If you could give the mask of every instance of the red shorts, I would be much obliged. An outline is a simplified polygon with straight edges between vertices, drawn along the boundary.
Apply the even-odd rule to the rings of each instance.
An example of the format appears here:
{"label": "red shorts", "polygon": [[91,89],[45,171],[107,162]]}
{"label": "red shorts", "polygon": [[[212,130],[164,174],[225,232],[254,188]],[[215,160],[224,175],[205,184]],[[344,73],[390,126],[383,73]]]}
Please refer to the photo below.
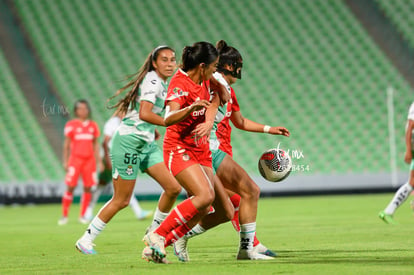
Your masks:
{"label": "red shorts", "polygon": [[66,185],[72,187],[76,187],[78,182],[79,176],[83,177],[82,178],[84,188],[85,187],[91,187],[95,185],[97,181],[96,174],[96,161],[94,157],[86,158],[74,157],[70,156],[68,163],[68,168],[65,180]]}
{"label": "red shorts", "polygon": [[212,168],[212,156],[210,150],[206,151],[197,152],[188,150],[179,146],[170,149],[164,148],[163,152],[164,156],[164,161],[167,167],[174,176],[175,176],[183,170],[195,164],[198,164]]}

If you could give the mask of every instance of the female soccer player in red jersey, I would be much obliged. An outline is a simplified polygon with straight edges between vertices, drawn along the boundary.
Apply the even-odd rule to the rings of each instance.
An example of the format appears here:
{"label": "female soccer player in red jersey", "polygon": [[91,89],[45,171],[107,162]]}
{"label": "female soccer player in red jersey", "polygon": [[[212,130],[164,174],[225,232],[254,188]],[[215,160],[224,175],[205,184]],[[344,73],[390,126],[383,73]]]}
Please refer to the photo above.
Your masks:
{"label": "female soccer player in red jersey", "polygon": [[[232,128],[229,123],[229,118],[237,128],[245,131],[256,132],[262,132],[277,135],[289,136],[290,134],[286,128],[280,127],[272,127],[254,122],[242,116],[237,100],[236,95],[231,85],[241,78],[242,58],[238,50],[233,47],[228,46],[226,42],[222,40],[217,43],[217,48],[220,56],[217,71],[213,76],[221,83],[226,86],[227,90],[231,95],[231,99],[226,106],[219,107],[215,122],[210,140],[210,147],[212,152],[213,164],[216,174],[230,195],[232,203],[237,211],[232,223],[240,233],[240,244],[237,259],[248,259],[252,260],[273,259],[268,256],[277,256],[273,252],[269,250],[258,241],[256,237],[256,218],[258,201],[260,193],[260,189],[241,166],[232,158],[231,133]],[[181,261],[188,261],[187,242],[188,238],[198,235],[215,226],[226,221],[226,217],[222,215],[223,211],[215,211],[217,212],[207,216],[187,234],[181,239],[174,244],[175,253]]]}
{"label": "female soccer player in red jersey", "polygon": [[91,189],[96,183],[96,164],[99,159],[99,146],[97,140],[100,134],[98,126],[95,122],[89,119],[91,112],[89,104],[86,100],[78,100],[74,106],[74,113],[76,118],[67,122],[64,129],[64,133],[65,137],[63,151],[63,165],[66,172],[65,182],[67,187],[62,199],[62,216],[57,223],[62,226],[68,222],[68,212],[73,199],[73,192],[78,182],[79,176],[81,176],[83,181],[84,190],[81,200],[81,207],[79,221],[82,223],[88,222],[83,218],[92,196]]}
{"label": "female soccer player in red jersey", "polygon": [[181,187],[165,166],[162,152],[154,142],[156,125],[165,126],[164,118],[161,116],[164,110],[167,91],[167,79],[173,75],[176,65],[175,52],[169,46],[159,46],[152,51],[139,71],[134,75],[133,79],[117,92],[115,97],[124,91],[129,90],[128,94],[116,104],[117,111],[126,114],[112,139],[110,155],[112,163],[112,173],[114,193],[110,201],[103,206],[97,215],[91,222],[83,236],[76,243],[76,249],[85,254],[96,254],[93,242],[98,235],[103,231],[106,225],[114,215],[129,204],[135,186],[138,170],[145,172],[155,179],[164,189],[159,201],[150,230],[160,224],[168,214],[181,190]]}
{"label": "female soccer player in red jersey", "polygon": [[166,256],[165,248],[190,230],[201,218],[207,214],[215,197],[213,182],[212,162],[208,136],[211,129],[220,100],[216,94],[210,94],[210,90],[221,90],[221,85],[216,81],[209,81],[215,71],[218,60],[218,54],[216,48],[208,42],[198,42],[190,46],[185,47],[182,56],[182,66],[173,77],[168,88],[165,119],[167,129],[164,141],[164,162],[178,181],[192,196],[179,204],[156,230],[145,235],[143,240],[147,246],[144,251],[155,263]]}

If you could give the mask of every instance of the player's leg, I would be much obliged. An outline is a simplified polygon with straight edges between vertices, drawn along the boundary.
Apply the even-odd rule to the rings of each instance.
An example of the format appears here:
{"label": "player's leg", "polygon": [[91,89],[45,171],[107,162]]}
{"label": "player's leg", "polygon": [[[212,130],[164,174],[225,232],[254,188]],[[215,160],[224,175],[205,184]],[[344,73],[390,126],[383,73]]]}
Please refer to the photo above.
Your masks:
{"label": "player's leg", "polygon": [[174,231],[174,234],[184,234],[190,230],[193,226],[197,224],[202,217],[207,214],[210,207],[214,199],[214,191],[212,181],[212,172],[211,168],[205,169],[200,165],[195,163],[187,167],[176,175],[176,178],[183,188],[184,188],[194,196],[185,200],[176,206],[156,230],[145,235],[144,240],[145,243],[162,258],[165,257],[165,240],[169,233],[173,232],[173,230],[181,226],[180,232]]}
{"label": "player's leg", "polygon": [[164,190],[159,198],[158,205],[155,211],[151,225],[148,227],[147,232],[152,231],[156,229],[165,219],[168,215],[182,189],[181,185],[177,181],[168,170],[163,161],[150,166],[150,167],[145,170],[145,172],[158,182],[163,189]]}
{"label": "player's leg", "polygon": [[112,171],[109,169],[104,168],[106,169],[100,173],[99,174],[98,179],[98,183],[97,185],[92,192],[92,198],[88,207],[84,215],[86,219],[91,220],[93,217],[93,211],[104,189],[107,187],[108,183],[112,182]]}
{"label": "player's leg", "polygon": [[[225,189],[222,184],[219,178],[215,174],[214,179],[214,186],[216,197],[213,203],[215,209],[215,213],[211,214],[211,213],[203,218],[198,225],[193,228],[195,230],[189,232],[189,236],[200,234],[205,231],[229,220],[229,216],[227,215],[232,215],[234,213],[234,209],[228,200],[228,196]],[[212,167],[216,172],[218,168],[227,154],[220,150],[213,150],[212,153]]]}
{"label": "player's leg", "polygon": [[97,181],[96,176],[96,165],[95,158],[91,158],[87,160],[86,160],[82,166],[81,174],[83,181],[83,193],[82,195],[80,204],[81,204],[80,210],[79,221],[80,223],[87,224],[89,221],[85,216],[86,211],[89,205],[92,198],[92,188],[96,185]]}
{"label": "player's leg", "polygon": [[[237,194],[229,190],[227,190],[227,192],[233,205],[235,214],[234,215],[231,221],[234,228],[237,232],[240,232],[239,211],[239,207],[241,199],[240,195]],[[254,236],[253,247],[253,251],[267,256],[276,257],[277,255],[276,253],[269,249],[260,242],[257,237],[257,231]]]}
{"label": "player's leg", "polygon": [[[229,220],[234,212],[231,204],[225,191],[223,186],[219,182],[216,188],[214,183],[214,189],[215,197],[212,203],[214,206],[214,202],[216,202],[217,211],[219,212],[216,218],[223,220]],[[199,213],[184,225],[182,225],[170,232],[166,238],[165,243],[165,248],[181,238],[193,228],[199,226],[199,222],[206,217],[208,213],[210,213],[213,208],[210,206],[208,209],[207,213]],[[209,179],[214,177],[212,169],[210,167],[202,166],[202,167],[206,174]],[[189,195],[193,196],[190,190]]]}
{"label": "player's leg", "polygon": [[396,224],[396,223],[393,218],[393,216],[398,207],[404,203],[414,189],[414,162],[413,160],[410,167],[410,171],[409,180],[398,189],[393,198],[385,209],[379,213],[379,216],[384,222],[392,224]]}
{"label": "player's leg", "polygon": [[135,184],[135,180],[123,179],[119,176],[115,179],[113,179],[114,192],[113,196],[100,210],[93,220],[92,220],[83,236],[78,240],[76,244],[76,248],[81,252],[85,254],[96,254],[96,252],[93,248],[94,245],[93,242],[98,235],[103,231],[106,225],[113,217],[117,213],[122,209],[129,205],[130,199],[134,189]]}
{"label": "player's leg", "polygon": [[131,199],[129,205],[132,210],[134,213],[135,217],[139,220],[143,220],[151,216],[153,212],[149,210],[142,209],[138,200],[134,194],[132,194]]}
{"label": "player's leg", "polygon": [[117,212],[129,205],[130,200],[133,193],[139,165],[138,151],[129,144],[134,144],[134,136],[120,136],[117,133],[113,138],[111,160],[112,158],[112,168],[113,186],[114,192],[112,197],[100,210],[97,215],[92,220],[84,234],[76,243],[76,248],[84,254],[95,254],[96,252],[93,247],[94,246],[93,242],[98,235],[102,232],[107,224]]}
{"label": "player's leg", "polygon": [[271,257],[257,253],[253,250],[256,231],[256,220],[258,201],[260,194],[260,189],[250,177],[245,170],[230,157],[226,155],[217,171],[217,175],[221,180],[224,186],[228,189],[240,195],[241,199],[239,209],[240,235],[240,241],[239,252],[237,258],[240,259],[271,259]]}
{"label": "player's leg", "polygon": [[62,197],[62,217],[59,219],[58,224],[61,225],[67,224],[68,220],[68,216],[70,207],[73,200],[73,192],[76,187],[78,180],[80,172],[81,162],[82,161],[74,158],[70,158],[68,163],[68,167],[67,172],[65,178],[65,183],[67,187]]}
{"label": "player's leg", "polygon": [[147,145],[148,150],[141,162],[140,167],[141,171],[146,173],[151,176],[154,180],[158,182],[163,189],[164,190],[161,195],[159,199],[157,208],[155,211],[151,225],[147,228],[147,232],[152,231],[161,224],[168,215],[176,200],[178,196],[182,189],[180,185],[167,168],[164,163],[163,153],[154,141],[153,143]]}
{"label": "player's leg", "polygon": [[[205,231],[225,222],[229,221],[234,215],[234,209],[232,204],[225,189],[217,176],[214,176],[214,183],[215,199],[212,205],[214,209],[214,212],[207,215],[202,218],[200,222],[193,227],[180,239],[171,239],[176,241],[174,244],[174,253],[178,258],[181,261],[185,262],[189,261],[189,255],[187,249],[187,241],[191,238],[201,234],[205,232]],[[168,240],[166,240],[166,244],[168,244]]]}

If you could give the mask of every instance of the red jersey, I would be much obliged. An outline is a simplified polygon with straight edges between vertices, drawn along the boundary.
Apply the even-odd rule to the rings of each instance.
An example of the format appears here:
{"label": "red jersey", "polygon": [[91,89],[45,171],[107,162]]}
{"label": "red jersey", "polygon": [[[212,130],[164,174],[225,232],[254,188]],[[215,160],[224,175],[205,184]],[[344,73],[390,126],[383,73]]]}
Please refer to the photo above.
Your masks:
{"label": "red jersey", "polygon": [[[205,118],[206,108],[193,112],[179,123],[167,127],[167,128],[164,140],[164,148],[170,148],[178,146],[194,151],[209,151],[209,142],[207,137],[198,137],[192,133],[198,124],[205,122]],[[167,97],[165,103],[166,104],[170,101],[176,102],[180,105],[180,109],[184,108],[189,106],[197,100],[206,100],[210,101],[210,94],[209,81],[203,81],[202,85],[198,85],[191,80],[185,72],[179,69],[171,79],[168,89]]]}
{"label": "red jersey", "polygon": [[64,129],[64,135],[71,140],[70,155],[73,157],[79,157],[86,158],[94,156],[94,148],[93,143],[94,139],[99,137],[100,133],[98,125],[94,121],[88,120],[83,122],[78,119],[74,119],[67,122]]}
{"label": "red jersey", "polygon": [[232,113],[233,112],[240,111],[240,108],[233,88],[230,87],[231,91],[231,98],[229,102],[227,104],[227,111],[225,116],[221,122],[217,125],[217,128],[216,135],[219,141],[220,145],[219,144],[219,149],[231,156],[233,156],[231,143],[231,133],[232,129],[229,123],[229,118],[231,117]]}

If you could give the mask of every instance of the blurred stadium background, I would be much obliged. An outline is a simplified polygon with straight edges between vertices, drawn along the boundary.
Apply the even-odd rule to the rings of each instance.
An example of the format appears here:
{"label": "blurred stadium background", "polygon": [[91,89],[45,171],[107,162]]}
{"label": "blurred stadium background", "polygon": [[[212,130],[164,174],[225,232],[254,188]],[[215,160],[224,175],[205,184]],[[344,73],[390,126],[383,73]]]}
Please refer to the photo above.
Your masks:
{"label": "blurred stadium background", "polygon": [[[181,1],[159,0],[120,1],[104,0],[0,0],[0,204],[59,201],[64,184],[61,160],[64,124],[70,117],[75,100],[81,98],[89,100],[92,106],[93,118],[102,127],[112,112],[105,107],[107,100],[119,86],[123,76],[135,72],[152,48],[163,43],[176,48],[178,59],[184,46],[200,40],[213,42],[223,39],[240,50],[244,59],[243,79],[235,87],[244,116],[262,123],[285,126],[292,132],[289,139],[260,134],[245,133],[235,130],[233,138],[235,158],[258,182],[264,195],[278,195],[296,193],[313,193],[389,191],[406,181],[408,166],[403,163],[405,125],[408,108],[412,101],[414,50],[414,0],[260,0],[256,1],[242,0],[185,0]],[[264,181],[259,175],[256,162],[262,152],[277,145],[290,151],[294,164],[294,173],[282,184],[272,184]],[[137,196],[157,195],[161,188],[145,175],[140,175],[136,189]]]}

